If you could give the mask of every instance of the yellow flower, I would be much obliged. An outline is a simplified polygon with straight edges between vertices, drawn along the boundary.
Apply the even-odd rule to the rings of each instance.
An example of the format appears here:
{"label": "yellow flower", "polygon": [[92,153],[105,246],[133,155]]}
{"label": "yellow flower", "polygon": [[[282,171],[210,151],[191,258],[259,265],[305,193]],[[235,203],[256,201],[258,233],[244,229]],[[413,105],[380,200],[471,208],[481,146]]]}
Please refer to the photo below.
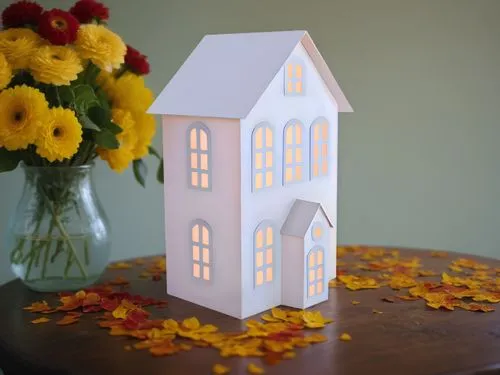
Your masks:
{"label": "yellow flower", "polygon": [[23,85],[1,91],[0,96],[0,143],[9,150],[25,149],[30,144],[34,143],[41,127],[48,122],[48,104],[43,93],[34,88]]}
{"label": "yellow flower", "polygon": [[106,71],[111,72],[113,68],[118,68],[124,63],[124,59],[126,52],[126,46],[120,37],[102,25],[88,24],[81,25],[78,31],[77,38],[75,45],[82,58],[89,59],[100,68]]}
{"label": "yellow flower", "polygon": [[43,44],[43,39],[36,33],[30,29],[26,28],[12,28],[0,32],[0,52],[3,53],[13,69],[26,69],[28,66],[30,56]]}
{"label": "yellow flower", "polygon": [[67,158],[71,158],[77,151],[82,139],[82,128],[77,118],[72,110],[60,107],[49,110],[49,120],[40,130],[36,141],[37,153],[51,162],[57,160],[62,161]]}
{"label": "yellow flower", "polygon": [[112,102],[114,107],[125,109],[134,112],[145,112],[153,102],[153,93],[145,85],[144,78],[132,73],[126,73],[119,78],[115,79],[110,77],[98,79],[102,82],[102,87]]}
{"label": "yellow flower", "polygon": [[0,53],[0,90],[4,89],[10,82],[12,78],[12,70],[4,54]]}
{"label": "yellow flower", "polygon": [[112,121],[119,126],[123,131],[116,136],[120,144],[119,149],[111,149],[111,150],[99,148],[97,151],[101,158],[107,162],[113,170],[119,173],[123,172],[134,159],[133,149],[136,147],[137,139],[134,120],[130,112],[120,109],[112,109]]}
{"label": "yellow flower", "polygon": [[134,159],[140,159],[148,154],[148,148],[151,144],[156,131],[155,126],[155,120],[154,116],[143,112],[135,112],[134,114],[136,132],[137,136],[137,142],[135,148],[133,149]]}
{"label": "yellow flower", "polygon": [[58,86],[63,85],[69,85],[71,81],[77,79],[77,76],[83,69],[80,59],[77,53],[70,48],[62,46],[43,46],[34,53],[29,64],[29,68],[33,76],[37,81]]}

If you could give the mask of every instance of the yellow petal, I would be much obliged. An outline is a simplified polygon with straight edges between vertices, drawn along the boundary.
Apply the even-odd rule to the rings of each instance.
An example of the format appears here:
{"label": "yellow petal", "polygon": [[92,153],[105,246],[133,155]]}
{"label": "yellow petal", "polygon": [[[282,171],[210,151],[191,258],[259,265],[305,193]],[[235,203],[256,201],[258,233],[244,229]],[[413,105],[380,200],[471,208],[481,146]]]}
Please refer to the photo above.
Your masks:
{"label": "yellow petal", "polygon": [[265,373],[264,369],[252,363],[250,363],[247,367],[247,369],[250,374],[256,374],[254,375],[263,374]]}
{"label": "yellow petal", "polygon": [[285,359],[292,359],[296,357],[296,353],[291,351],[287,352],[285,352],[282,357]]}
{"label": "yellow petal", "polygon": [[179,326],[177,321],[176,321],[172,319],[168,319],[163,322],[163,326],[165,329],[172,330],[174,333],[178,328]]}
{"label": "yellow petal", "polygon": [[182,322],[182,326],[187,329],[194,330],[198,329],[200,327],[200,323],[198,319],[196,317],[192,317],[187,319],[186,319]]}
{"label": "yellow petal", "polygon": [[272,308],[272,316],[275,318],[282,320],[287,320],[287,314],[284,310],[277,308]]}
{"label": "yellow petal", "polygon": [[112,313],[113,317],[117,319],[121,319],[125,320],[127,317],[127,315],[130,310],[123,306],[124,305],[119,305]]}
{"label": "yellow petal", "polygon": [[49,322],[51,319],[44,317],[42,317],[31,321],[32,324],[40,324]]}
{"label": "yellow petal", "polygon": [[340,335],[339,339],[342,341],[351,341],[352,339],[351,335],[348,334],[348,333],[344,333]]}
{"label": "yellow petal", "polygon": [[230,368],[222,365],[220,364],[215,364],[212,369],[213,374],[221,375],[226,374],[227,374],[230,372]]}

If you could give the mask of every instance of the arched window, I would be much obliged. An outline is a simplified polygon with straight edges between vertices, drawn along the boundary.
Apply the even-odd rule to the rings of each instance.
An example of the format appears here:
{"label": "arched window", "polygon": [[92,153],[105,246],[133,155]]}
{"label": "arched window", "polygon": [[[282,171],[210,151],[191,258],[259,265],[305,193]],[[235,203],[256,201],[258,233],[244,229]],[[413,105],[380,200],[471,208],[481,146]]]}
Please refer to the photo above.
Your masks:
{"label": "arched window", "polygon": [[293,57],[286,63],[285,68],[285,77],[284,81],[285,85],[285,95],[304,95],[305,91],[305,79],[304,65],[302,61],[297,57]]}
{"label": "arched window", "polygon": [[308,297],[311,297],[322,294],[324,289],[324,252],[323,248],[318,246],[313,248],[309,253],[307,257],[307,279],[308,291],[307,293]]}
{"label": "arched window", "polygon": [[188,153],[189,187],[204,190],[211,190],[211,155],[210,132],[208,128],[201,122],[197,122],[188,127]]}
{"label": "arched window", "polygon": [[190,233],[190,238],[192,257],[192,274],[195,279],[210,281],[213,277],[212,271],[213,257],[213,244],[212,231],[209,225],[204,221],[199,219],[192,222]]}
{"label": "arched window", "polygon": [[285,185],[295,182],[299,182],[304,180],[304,157],[305,153],[304,149],[305,143],[304,136],[304,126],[299,120],[291,120],[286,124],[284,131],[284,149],[283,181]]}
{"label": "arched window", "polygon": [[311,179],[327,176],[329,171],[328,161],[329,149],[329,122],[324,118],[318,118],[312,123],[310,131],[311,147],[311,151],[310,164],[311,162],[310,171]]}
{"label": "arched window", "polygon": [[275,242],[274,230],[272,225],[268,222],[262,222],[256,229],[254,235],[254,272],[255,288],[266,283],[271,283],[273,280],[273,270]]}
{"label": "arched window", "polygon": [[252,137],[252,168],[253,192],[264,188],[272,187],[274,176],[274,148],[273,131],[271,127],[268,123],[260,123],[254,129]]}

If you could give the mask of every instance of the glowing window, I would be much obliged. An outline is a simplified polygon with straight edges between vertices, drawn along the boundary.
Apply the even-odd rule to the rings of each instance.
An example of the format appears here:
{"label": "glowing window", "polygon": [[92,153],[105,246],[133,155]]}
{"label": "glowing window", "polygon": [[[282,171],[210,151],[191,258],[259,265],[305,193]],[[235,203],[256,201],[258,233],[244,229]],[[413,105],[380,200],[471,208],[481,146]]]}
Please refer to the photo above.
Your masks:
{"label": "glowing window", "polygon": [[295,57],[286,63],[285,68],[285,75],[284,84],[285,95],[304,95],[305,91],[304,70],[304,65],[302,61]]}
{"label": "glowing window", "polygon": [[312,238],[314,242],[320,241],[324,234],[324,232],[323,227],[321,223],[318,222],[313,224],[311,232],[312,232]]}
{"label": "glowing window", "polygon": [[273,280],[273,268],[275,243],[274,242],[274,228],[268,223],[264,222],[259,225],[256,230],[254,236],[254,265],[255,287],[257,287],[267,283],[271,283]]}
{"label": "glowing window", "polygon": [[283,183],[286,185],[295,182],[300,182],[304,180],[304,172],[305,164],[304,157],[305,153],[304,130],[303,124],[297,120],[290,120],[284,128],[284,144]]}
{"label": "glowing window", "polygon": [[318,118],[312,123],[310,131],[311,154],[310,171],[311,179],[327,176],[329,171],[328,161],[329,151],[329,122],[324,118]]}
{"label": "glowing window", "polygon": [[265,188],[272,187],[274,178],[274,159],[273,155],[274,151],[274,138],[272,129],[268,123],[261,123],[254,128],[252,139],[252,180],[253,192]]}
{"label": "glowing window", "polygon": [[322,294],[325,289],[324,270],[324,251],[322,247],[314,247],[309,253],[307,257],[307,291],[308,297],[313,297]]}
{"label": "glowing window", "polygon": [[191,224],[190,235],[190,239],[192,254],[192,274],[195,279],[210,281],[212,276],[211,273],[211,267],[213,263],[212,231],[209,225],[202,220],[196,220]]}
{"label": "glowing window", "polygon": [[188,178],[190,187],[202,190],[211,190],[211,158],[210,135],[210,130],[203,124],[198,122],[191,125],[188,129]]}

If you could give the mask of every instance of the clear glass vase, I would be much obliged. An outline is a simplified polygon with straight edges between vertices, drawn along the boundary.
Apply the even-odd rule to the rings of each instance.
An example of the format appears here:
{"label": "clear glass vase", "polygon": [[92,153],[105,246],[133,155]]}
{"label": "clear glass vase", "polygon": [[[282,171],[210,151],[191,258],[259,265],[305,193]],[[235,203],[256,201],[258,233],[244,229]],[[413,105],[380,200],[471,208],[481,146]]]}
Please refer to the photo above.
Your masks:
{"label": "clear glass vase", "polygon": [[109,224],[95,191],[91,175],[92,165],[72,167],[35,167],[23,166],[25,181],[22,197],[14,213],[10,218],[6,234],[6,247],[10,254],[11,267],[14,272],[29,288],[37,291],[50,292],[77,290],[93,284],[101,275],[105,269],[109,260],[111,243]]}

